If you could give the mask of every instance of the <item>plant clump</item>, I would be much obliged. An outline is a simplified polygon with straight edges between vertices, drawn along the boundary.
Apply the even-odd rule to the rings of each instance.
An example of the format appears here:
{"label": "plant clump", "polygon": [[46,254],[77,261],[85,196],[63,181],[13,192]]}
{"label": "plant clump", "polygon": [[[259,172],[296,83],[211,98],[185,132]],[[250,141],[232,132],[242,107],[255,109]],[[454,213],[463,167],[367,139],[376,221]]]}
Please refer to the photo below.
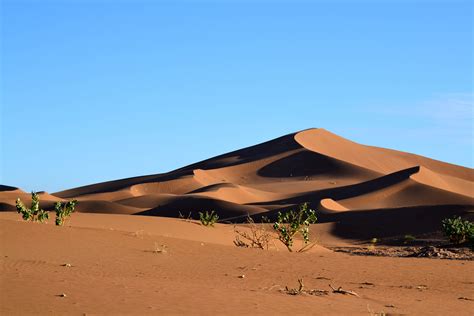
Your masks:
{"label": "plant clump", "polygon": [[63,226],[66,220],[74,211],[75,207],[77,203],[77,200],[73,200],[65,203],[57,202],[55,204],[55,209],[56,217],[55,224],[58,226]]}
{"label": "plant clump", "polygon": [[459,217],[447,218],[442,221],[442,226],[443,232],[450,242],[457,244],[461,244],[469,240],[474,242],[474,223],[467,220],[462,220],[461,216],[457,216]]}
{"label": "plant clump", "polygon": [[30,208],[27,208],[21,200],[20,198],[17,198],[16,203],[16,208],[18,213],[21,214],[23,219],[27,221],[31,221],[35,222],[36,221],[43,222],[49,218],[48,212],[40,209],[39,202],[39,196],[34,190],[31,194],[31,198],[32,200]]}
{"label": "plant clump", "polygon": [[404,244],[408,244],[414,242],[416,239],[416,237],[410,234],[406,234],[404,237]]}
{"label": "plant clump", "polygon": [[302,235],[305,246],[298,251],[303,251],[307,245],[309,241],[309,230],[310,224],[314,224],[317,220],[317,218],[314,210],[309,209],[308,203],[305,203],[300,206],[298,211],[291,210],[285,213],[278,212],[277,221],[274,223],[273,228],[278,234],[278,238],[288,249],[291,253],[293,251],[292,249],[295,235],[298,233]]}
{"label": "plant clump", "polygon": [[205,226],[214,226],[214,224],[218,221],[219,217],[214,211],[209,212],[207,211],[205,212],[199,212],[200,220],[201,224]]}

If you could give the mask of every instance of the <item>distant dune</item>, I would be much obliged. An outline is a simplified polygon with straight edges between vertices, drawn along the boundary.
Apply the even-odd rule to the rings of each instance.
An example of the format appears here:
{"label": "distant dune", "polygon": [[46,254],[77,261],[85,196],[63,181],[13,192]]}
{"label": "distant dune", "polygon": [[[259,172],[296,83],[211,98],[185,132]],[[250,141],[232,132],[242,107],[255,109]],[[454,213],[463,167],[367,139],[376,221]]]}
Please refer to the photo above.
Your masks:
{"label": "distant dune", "polygon": [[[288,209],[307,201],[318,211],[321,222],[338,221],[342,225],[351,224],[361,228],[371,224],[390,225],[392,233],[402,233],[405,225],[395,226],[400,222],[415,221],[419,231],[429,231],[435,228],[441,218],[455,214],[465,214],[474,208],[474,170],[408,153],[358,144],[323,129],[309,129],[260,144],[222,155],[166,173],[125,179],[84,186],[50,194],[42,193],[40,198],[46,209],[51,209],[55,200],[79,199],[78,212],[117,214],[132,214],[175,217],[191,213],[195,219],[199,211],[215,210],[223,221],[243,221],[247,215],[273,217],[277,211]],[[28,194],[14,187],[0,186],[0,211],[13,211],[16,197],[29,200]]]}

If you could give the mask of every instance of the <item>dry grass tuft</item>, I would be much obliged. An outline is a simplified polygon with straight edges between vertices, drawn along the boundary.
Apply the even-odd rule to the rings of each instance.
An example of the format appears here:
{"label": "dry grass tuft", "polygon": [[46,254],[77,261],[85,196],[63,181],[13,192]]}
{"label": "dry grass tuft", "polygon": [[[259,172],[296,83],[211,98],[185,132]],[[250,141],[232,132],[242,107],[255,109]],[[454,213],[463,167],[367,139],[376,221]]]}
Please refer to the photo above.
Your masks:
{"label": "dry grass tuft", "polygon": [[165,254],[169,251],[167,251],[168,247],[165,245],[164,244],[160,245],[156,242],[155,241],[153,253],[158,254]]}

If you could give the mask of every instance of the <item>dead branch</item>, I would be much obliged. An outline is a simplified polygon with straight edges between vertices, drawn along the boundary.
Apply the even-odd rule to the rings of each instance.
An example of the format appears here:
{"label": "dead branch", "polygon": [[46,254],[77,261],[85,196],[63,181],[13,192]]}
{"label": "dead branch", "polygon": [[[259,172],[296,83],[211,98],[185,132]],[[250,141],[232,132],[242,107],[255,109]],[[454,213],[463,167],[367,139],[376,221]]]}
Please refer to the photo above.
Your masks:
{"label": "dead branch", "polygon": [[313,248],[317,243],[316,241],[314,242],[305,244],[302,248],[297,251],[298,252],[305,252]]}
{"label": "dead branch", "polygon": [[347,290],[342,289],[342,287],[336,288],[338,289],[334,288],[330,283],[329,286],[332,290],[333,293],[337,293],[346,295],[350,295],[358,297],[360,297],[357,293],[353,291]]}
{"label": "dead branch", "polygon": [[[272,238],[272,234],[268,231],[267,231],[263,225],[259,227],[255,223],[253,219],[249,216],[247,219],[247,222],[250,226],[250,232],[242,231],[238,230],[235,226],[234,229],[235,233],[238,235],[234,241],[234,244],[239,247],[244,247],[259,248],[264,250],[268,250],[270,242]],[[240,237],[244,239],[245,240],[241,240]]]}
{"label": "dead branch", "polygon": [[279,290],[289,295],[299,295],[304,294],[316,296],[328,295],[329,291],[324,290],[316,289],[305,290],[304,287],[303,279],[298,279],[299,287],[297,288],[288,288],[288,286],[285,287],[285,289]]}
{"label": "dead branch", "polygon": [[303,293],[304,291],[304,286],[303,281],[302,279],[298,279],[299,286],[298,289],[294,288],[289,289],[287,285],[285,288],[285,292],[289,295],[298,295]]}

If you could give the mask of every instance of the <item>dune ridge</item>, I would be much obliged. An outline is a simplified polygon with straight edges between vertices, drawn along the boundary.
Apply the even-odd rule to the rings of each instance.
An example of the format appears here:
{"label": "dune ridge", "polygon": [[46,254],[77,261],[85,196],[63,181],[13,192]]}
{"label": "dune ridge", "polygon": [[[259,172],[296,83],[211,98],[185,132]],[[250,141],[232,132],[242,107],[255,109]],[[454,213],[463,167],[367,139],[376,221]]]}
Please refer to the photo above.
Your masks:
{"label": "dune ridge", "polygon": [[[40,196],[46,209],[52,208],[53,202],[75,198],[79,200],[78,211],[88,213],[131,214],[176,217],[180,214],[191,214],[196,219],[198,211],[215,210],[223,221],[243,221],[247,215],[273,217],[277,211],[286,210],[306,201],[324,215],[324,219],[329,221],[336,214],[355,212],[415,208],[419,211],[425,207],[428,214],[433,207],[449,205],[453,212],[466,213],[474,206],[474,170],[400,151],[363,145],[350,141],[323,129],[310,129],[286,135],[270,141],[205,160],[167,173],[143,176],[100,183],[71,189],[51,194],[44,193]],[[14,211],[14,202],[17,197],[28,200],[28,194],[15,187],[0,186],[0,211]]]}

